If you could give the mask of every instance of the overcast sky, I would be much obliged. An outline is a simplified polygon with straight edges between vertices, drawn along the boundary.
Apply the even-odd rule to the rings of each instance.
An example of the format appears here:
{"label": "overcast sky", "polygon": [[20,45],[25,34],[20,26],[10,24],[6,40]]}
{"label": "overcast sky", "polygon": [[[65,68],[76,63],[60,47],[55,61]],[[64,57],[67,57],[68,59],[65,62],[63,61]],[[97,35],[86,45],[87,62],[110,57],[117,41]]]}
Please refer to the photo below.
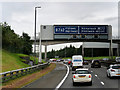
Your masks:
{"label": "overcast sky", "polygon": [[[46,2],[7,2],[1,2],[0,7],[2,7],[2,18],[0,18],[0,21],[4,22],[4,21],[8,23],[11,27],[17,34],[22,35],[22,32],[28,33],[30,37],[31,36],[34,36],[34,8],[35,6],[39,6],[43,7],[41,9],[37,9],[37,32],[39,32],[41,23],[42,24],[46,25],[52,25],[58,23],[67,23],[90,24],[107,24],[112,25],[113,29],[113,36],[118,36],[118,2],[115,0],[114,0],[111,2],[108,1],[110,0],[105,0],[108,2],[67,2],[57,2],[51,1],[53,2],[47,2],[47,0],[46,1]],[[65,46],[66,44],[65,45],[49,46],[49,49],[47,50],[51,50],[54,46],[57,50],[58,49]],[[76,48],[77,47],[80,45],[76,44]]]}

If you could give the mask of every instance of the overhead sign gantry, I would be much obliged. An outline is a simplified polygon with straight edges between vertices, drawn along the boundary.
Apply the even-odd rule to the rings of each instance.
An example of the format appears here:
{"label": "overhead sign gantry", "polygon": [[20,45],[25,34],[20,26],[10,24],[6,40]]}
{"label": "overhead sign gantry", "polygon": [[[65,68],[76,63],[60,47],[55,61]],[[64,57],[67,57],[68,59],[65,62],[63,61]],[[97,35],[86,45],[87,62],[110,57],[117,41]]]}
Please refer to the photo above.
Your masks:
{"label": "overhead sign gantry", "polygon": [[40,41],[40,47],[41,45],[41,41],[44,42],[45,48],[46,48],[45,51],[45,59],[47,56],[47,45],[57,44],[70,42],[86,42],[90,41],[95,42],[102,42],[106,41],[104,42],[108,41],[106,42],[110,41],[111,57],[112,55],[112,26],[110,25],[64,25],[58,24],[60,25],[41,25]]}

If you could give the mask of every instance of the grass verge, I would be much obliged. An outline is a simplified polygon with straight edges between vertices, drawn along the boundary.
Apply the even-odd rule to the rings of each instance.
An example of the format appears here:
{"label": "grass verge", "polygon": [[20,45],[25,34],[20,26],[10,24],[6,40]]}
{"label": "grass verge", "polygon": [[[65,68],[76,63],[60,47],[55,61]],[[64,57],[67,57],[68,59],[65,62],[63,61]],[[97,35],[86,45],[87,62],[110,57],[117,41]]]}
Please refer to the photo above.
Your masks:
{"label": "grass verge", "polygon": [[[37,57],[35,58],[35,57],[31,55],[21,54],[16,54],[17,56],[22,57],[30,57],[30,60],[34,61],[34,59],[36,59],[35,65],[36,64],[38,64],[38,60],[39,61]],[[42,60],[43,63],[46,63],[46,61]],[[21,59],[21,61],[25,61],[23,60]]]}
{"label": "grass verge", "polygon": [[[100,56],[98,57],[84,57],[85,60],[91,60],[95,59],[102,60],[104,58],[108,58],[109,59],[111,57],[107,56]],[[115,59],[115,56],[113,56],[113,59]]]}
{"label": "grass verge", "polygon": [[16,55],[13,53],[11,53],[5,50],[2,50],[2,67],[1,65],[2,69],[2,72],[14,70],[22,68],[28,67],[30,66],[20,61],[22,59],[20,58]]}
{"label": "grass verge", "polygon": [[[108,58],[109,59],[111,57],[107,56],[99,56],[97,57],[84,57],[85,60],[91,60],[95,59],[102,60],[104,58]],[[64,59],[73,59],[71,57],[67,57],[65,58],[61,58]],[[115,56],[113,56],[113,59],[115,59]],[[53,58],[56,59],[58,58]]]}
{"label": "grass verge", "polygon": [[51,63],[49,66],[42,70],[34,72],[34,73],[26,75],[27,76],[20,77],[14,80],[12,80],[2,84],[2,88],[20,88],[38,79],[48,73],[52,71],[56,66],[56,64],[55,63]]}

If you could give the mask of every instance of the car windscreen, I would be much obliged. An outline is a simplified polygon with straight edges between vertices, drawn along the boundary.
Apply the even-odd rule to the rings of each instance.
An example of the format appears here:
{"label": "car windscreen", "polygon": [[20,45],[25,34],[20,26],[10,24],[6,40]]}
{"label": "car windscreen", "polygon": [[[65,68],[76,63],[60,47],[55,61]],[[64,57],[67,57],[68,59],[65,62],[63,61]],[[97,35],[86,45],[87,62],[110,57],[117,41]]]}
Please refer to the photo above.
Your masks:
{"label": "car windscreen", "polygon": [[83,60],[79,60],[75,59],[75,60],[72,61],[74,62],[81,62]]}
{"label": "car windscreen", "polygon": [[91,73],[87,70],[78,70],[74,73],[79,74],[89,74]]}
{"label": "car windscreen", "polygon": [[94,63],[101,63],[98,61],[94,61]]}
{"label": "car windscreen", "polygon": [[120,69],[120,66],[112,66],[113,69]]}
{"label": "car windscreen", "polygon": [[120,60],[120,58],[117,58],[117,60]]}

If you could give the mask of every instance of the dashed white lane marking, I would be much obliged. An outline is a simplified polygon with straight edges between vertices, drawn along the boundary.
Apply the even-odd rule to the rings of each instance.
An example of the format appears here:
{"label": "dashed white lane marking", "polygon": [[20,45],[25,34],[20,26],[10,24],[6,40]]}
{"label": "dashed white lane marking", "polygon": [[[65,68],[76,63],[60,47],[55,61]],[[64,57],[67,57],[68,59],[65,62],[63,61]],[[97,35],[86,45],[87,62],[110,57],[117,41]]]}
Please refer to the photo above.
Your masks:
{"label": "dashed white lane marking", "polygon": [[101,84],[104,85],[104,82],[101,81]]}
{"label": "dashed white lane marking", "polygon": [[[99,76],[95,74],[95,75],[98,79],[99,80],[101,79],[98,77]],[[101,81],[100,83],[104,86],[104,82]]]}
{"label": "dashed white lane marking", "polygon": [[96,75],[95,75],[96,77],[98,76]]}
{"label": "dashed white lane marking", "polygon": [[97,76],[99,75],[95,75],[99,80],[101,79]]}
{"label": "dashed white lane marking", "polygon": [[56,90],[58,90],[64,82],[68,76],[69,74],[69,69],[68,65],[64,64],[66,67],[67,65],[67,72],[65,76],[61,82],[59,83],[55,89]]}
{"label": "dashed white lane marking", "polygon": [[101,66],[102,68],[106,68],[107,67]]}

